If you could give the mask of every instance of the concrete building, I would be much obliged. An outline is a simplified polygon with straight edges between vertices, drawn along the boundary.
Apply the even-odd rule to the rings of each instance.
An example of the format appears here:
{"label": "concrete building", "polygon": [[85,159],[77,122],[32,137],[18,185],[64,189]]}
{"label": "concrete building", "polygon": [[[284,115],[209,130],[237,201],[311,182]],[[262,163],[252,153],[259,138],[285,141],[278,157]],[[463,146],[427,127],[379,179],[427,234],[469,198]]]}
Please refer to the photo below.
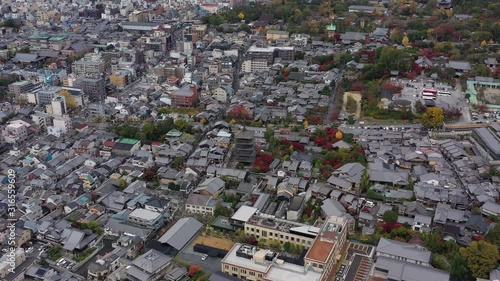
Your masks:
{"label": "concrete building", "polygon": [[54,97],[58,96],[62,88],[60,87],[45,87],[36,92],[36,103],[39,105],[43,106],[47,105],[51,103]]}
{"label": "concrete building", "polygon": [[62,117],[58,117],[54,118],[53,122],[53,126],[51,126],[47,127],[47,131],[48,133],[57,137],[60,137],[68,132],[73,129],[71,119],[69,116],[65,115]]}
{"label": "concrete building", "polygon": [[52,111],[52,115],[58,116],[61,117],[66,114],[67,114],[67,109],[66,100],[64,96],[57,96],[53,98],[51,102]]}
{"label": "concrete building", "polygon": [[105,64],[101,54],[89,53],[84,56],[81,60],[77,61],[72,64],[72,70],[77,78],[90,77],[100,77],[104,72],[105,68]]}
{"label": "concrete building", "polygon": [[269,40],[287,39],[289,38],[289,33],[288,31],[272,30],[268,30],[266,34],[266,39]]}
{"label": "concrete building", "polygon": [[105,115],[105,109],[103,104],[99,103],[92,103],[87,106],[87,107],[89,114],[93,116],[101,116]]}
{"label": "concrete building", "polygon": [[244,228],[245,234],[256,237],[258,239],[277,240],[282,244],[287,242],[307,248],[311,247],[320,230],[319,228],[299,223],[277,218],[276,217],[264,214],[254,215],[245,223]]}
{"label": "concrete building", "polygon": [[31,116],[31,120],[37,124],[41,131],[45,131],[47,130],[47,126],[51,123],[52,118],[53,117],[49,115],[44,113],[38,112]]}
{"label": "concrete building", "polygon": [[80,80],[80,86],[84,94],[88,96],[89,101],[94,102],[99,102],[103,101],[106,97],[106,95],[105,82],[103,78],[91,78],[87,77]]}
{"label": "concrete building", "polygon": [[130,74],[129,72],[121,70],[117,70],[111,75],[110,76],[110,84],[111,84],[117,87],[123,87],[129,84],[131,79]]}
{"label": "concrete building", "polygon": [[18,123],[14,123],[7,125],[2,132],[3,137],[5,142],[8,143],[12,143],[10,144],[18,143],[16,144],[22,143],[27,139],[28,135],[27,127],[25,125]]}
{"label": "concrete building", "polygon": [[288,263],[281,259],[279,253],[266,249],[261,249],[255,246],[236,243],[221,262],[221,271],[241,280],[248,280],[255,281],[259,280],[268,281],[318,281],[321,277],[321,273],[313,271],[306,267],[294,264]]}
{"label": "concrete building", "polygon": [[[11,273],[16,271],[15,269],[27,259],[25,252],[23,248],[17,248],[14,253],[4,253],[2,257],[0,259],[0,278],[4,278]],[[11,263],[11,259],[14,262],[15,266],[13,267]]]}
{"label": "concrete building", "polygon": [[131,213],[129,215],[129,222],[140,226],[149,228],[153,229],[157,229],[162,226],[164,219],[162,215],[160,213],[152,211],[145,209],[136,209]]}
{"label": "concrete building", "polygon": [[347,229],[347,219],[340,217],[330,217],[323,226],[304,259],[305,265],[310,267],[313,271],[322,273],[321,281],[329,280],[334,272],[332,272],[334,265],[339,262],[342,256],[342,252],[346,243]]}
{"label": "concrete building", "polygon": [[172,107],[193,107],[197,101],[198,99],[198,90],[197,92],[196,86],[190,84],[186,84],[178,90],[175,91],[171,93],[171,103]]}
{"label": "concrete building", "polygon": [[15,96],[26,93],[30,91],[34,88],[34,84],[30,81],[19,81],[21,82],[17,82],[10,84],[8,88],[10,93],[17,95]]}

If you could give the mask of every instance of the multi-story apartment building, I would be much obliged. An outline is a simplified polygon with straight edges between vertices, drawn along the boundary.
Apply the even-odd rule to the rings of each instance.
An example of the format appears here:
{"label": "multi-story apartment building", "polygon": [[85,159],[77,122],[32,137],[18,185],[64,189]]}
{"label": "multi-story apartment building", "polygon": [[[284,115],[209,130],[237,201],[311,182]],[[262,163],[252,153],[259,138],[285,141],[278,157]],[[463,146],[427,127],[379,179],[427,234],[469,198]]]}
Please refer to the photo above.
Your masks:
{"label": "multi-story apartment building", "polygon": [[52,112],[53,115],[62,117],[63,115],[67,114],[67,109],[66,100],[64,96],[57,96],[53,98],[51,102]]}
{"label": "multi-story apartment building", "polygon": [[51,103],[54,97],[58,96],[62,88],[60,87],[50,86],[52,87],[45,87],[36,92],[35,96],[36,98],[36,103],[39,105],[43,106]]}
{"label": "multi-story apartment building", "polygon": [[105,82],[103,78],[93,78],[87,77],[80,80],[80,86],[85,95],[87,95],[89,99],[89,101],[94,102],[99,102],[103,101],[106,97],[106,95]]}
{"label": "multi-story apartment building", "polygon": [[307,248],[311,247],[320,230],[319,228],[303,224],[282,219],[279,219],[269,215],[263,214],[255,214],[245,223],[244,230],[246,235],[253,236],[259,239],[276,240],[283,244],[287,242]]}
{"label": "multi-story apartment building", "polygon": [[331,217],[325,222],[318,235],[309,249],[304,259],[305,265],[315,272],[319,272],[322,274],[321,281],[330,280],[333,268],[336,262],[340,261],[347,237],[347,220],[342,217]]}
{"label": "multi-story apartment building", "polygon": [[[23,263],[27,258],[25,252],[25,250],[21,248],[17,248],[13,253],[5,253],[0,259],[0,278],[4,279],[4,278],[12,272],[15,272],[15,268]],[[12,260],[15,264],[14,269],[11,263]],[[20,275],[24,276],[23,274]]]}
{"label": "multi-story apartment building", "polygon": [[33,83],[30,81],[20,81],[10,84],[8,87],[9,92],[16,95],[16,96],[22,94],[26,93],[33,89],[34,87]]}
{"label": "multi-story apartment building", "polygon": [[241,66],[243,72],[248,72],[261,71],[268,70],[273,64],[276,58],[280,58],[286,61],[293,61],[294,57],[295,51],[294,47],[282,47],[284,46],[275,47],[251,46],[248,50],[246,54],[243,62]]}
{"label": "multi-story apartment building", "polygon": [[53,117],[49,115],[44,113],[38,112],[36,113],[35,113],[31,116],[31,120],[37,124],[41,131],[45,131],[47,130],[47,126],[51,123],[52,118]]}
{"label": "multi-story apartment building", "polygon": [[27,139],[28,135],[27,127],[25,125],[18,123],[13,123],[8,125],[7,125],[2,132],[3,137],[6,143],[11,143],[11,144],[15,143],[19,144],[24,142]]}
{"label": "multi-story apartment building", "polygon": [[72,64],[72,70],[75,75],[80,78],[85,77],[100,77],[104,72],[105,68],[105,64],[104,60],[100,54],[93,53],[89,53],[84,56],[81,60],[77,61]]}
{"label": "multi-story apartment building", "polygon": [[164,221],[162,214],[152,211],[146,209],[142,209],[140,208],[135,210],[129,214],[129,222],[136,225],[149,228],[152,229],[157,229],[161,226]]}
{"label": "multi-story apartment building", "polygon": [[178,90],[175,91],[171,93],[171,105],[174,107],[193,107],[197,101],[198,99],[198,92],[196,88],[196,86],[190,84],[186,84]]}

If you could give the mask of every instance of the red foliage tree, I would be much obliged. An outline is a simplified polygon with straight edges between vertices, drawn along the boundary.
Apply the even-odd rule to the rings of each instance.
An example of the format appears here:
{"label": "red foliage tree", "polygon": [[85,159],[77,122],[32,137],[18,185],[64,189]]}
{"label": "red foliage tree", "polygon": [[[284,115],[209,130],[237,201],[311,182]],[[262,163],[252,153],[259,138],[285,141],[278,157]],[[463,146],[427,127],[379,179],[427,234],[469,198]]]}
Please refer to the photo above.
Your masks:
{"label": "red foliage tree", "polygon": [[188,273],[190,277],[194,276],[197,272],[201,270],[201,267],[196,265],[191,265],[189,268],[189,273]]}
{"label": "red foliage tree", "polygon": [[441,24],[435,28],[434,31],[436,35],[437,39],[441,39],[444,40],[453,38],[454,35],[456,35],[456,31],[454,27],[452,25],[448,24]]}
{"label": "red foliage tree", "polygon": [[237,107],[233,107],[229,113],[229,116],[236,119],[243,120],[247,120],[252,118],[251,113],[245,107],[241,106],[235,106]]}
{"label": "red foliage tree", "polygon": [[364,88],[364,83],[361,81],[357,81],[353,83],[350,88],[351,91],[362,91]]}

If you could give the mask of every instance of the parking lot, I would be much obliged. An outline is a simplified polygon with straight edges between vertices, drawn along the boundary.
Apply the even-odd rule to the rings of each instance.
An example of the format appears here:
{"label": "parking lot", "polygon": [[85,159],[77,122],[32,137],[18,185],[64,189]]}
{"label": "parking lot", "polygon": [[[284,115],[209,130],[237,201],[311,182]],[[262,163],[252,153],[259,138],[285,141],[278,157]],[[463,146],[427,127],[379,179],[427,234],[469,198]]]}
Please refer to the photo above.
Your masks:
{"label": "parking lot", "polygon": [[197,265],[203,268],[205,272],[212,274],[215,272],[220,271],[221,267],[220,266],[221,258],[211,257],[206,258],[206,260],[201,260],[204,254],[195,252],[193,251],[193,247],[190,242],[177,256],[179,258],[188,262],[193,265]]}

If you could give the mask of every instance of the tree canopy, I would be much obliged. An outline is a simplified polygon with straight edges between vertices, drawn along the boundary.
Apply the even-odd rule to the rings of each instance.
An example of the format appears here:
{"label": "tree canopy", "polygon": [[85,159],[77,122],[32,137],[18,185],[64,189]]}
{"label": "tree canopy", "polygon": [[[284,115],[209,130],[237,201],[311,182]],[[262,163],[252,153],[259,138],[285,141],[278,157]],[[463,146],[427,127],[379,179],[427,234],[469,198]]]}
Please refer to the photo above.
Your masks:
{"label": "tree canopy", "polygon": [[422,119],[422,125],[429,128],[435,128],[439,127],[443,124],[444,120],[444,113],[443,109],[435,107],[429,107],[431,108],[427,108],[426,112],[423,114]]}
{"label": "tree canopy", "polygon": [[490,271],[497,267],[500,256],[498,249],[496,246],[485,241],[472,241],[467,248],[460,249],[460,254],[464,257],[467,262],[469,267],[471,270],[474,277],[479,278],[488,278]]}
{"label": "tree canopy", "polygon": [[383,220],[386,222],[396,222],[398,218],[398,213],[392,210],[389,210],[385,212],[383,216]]}

